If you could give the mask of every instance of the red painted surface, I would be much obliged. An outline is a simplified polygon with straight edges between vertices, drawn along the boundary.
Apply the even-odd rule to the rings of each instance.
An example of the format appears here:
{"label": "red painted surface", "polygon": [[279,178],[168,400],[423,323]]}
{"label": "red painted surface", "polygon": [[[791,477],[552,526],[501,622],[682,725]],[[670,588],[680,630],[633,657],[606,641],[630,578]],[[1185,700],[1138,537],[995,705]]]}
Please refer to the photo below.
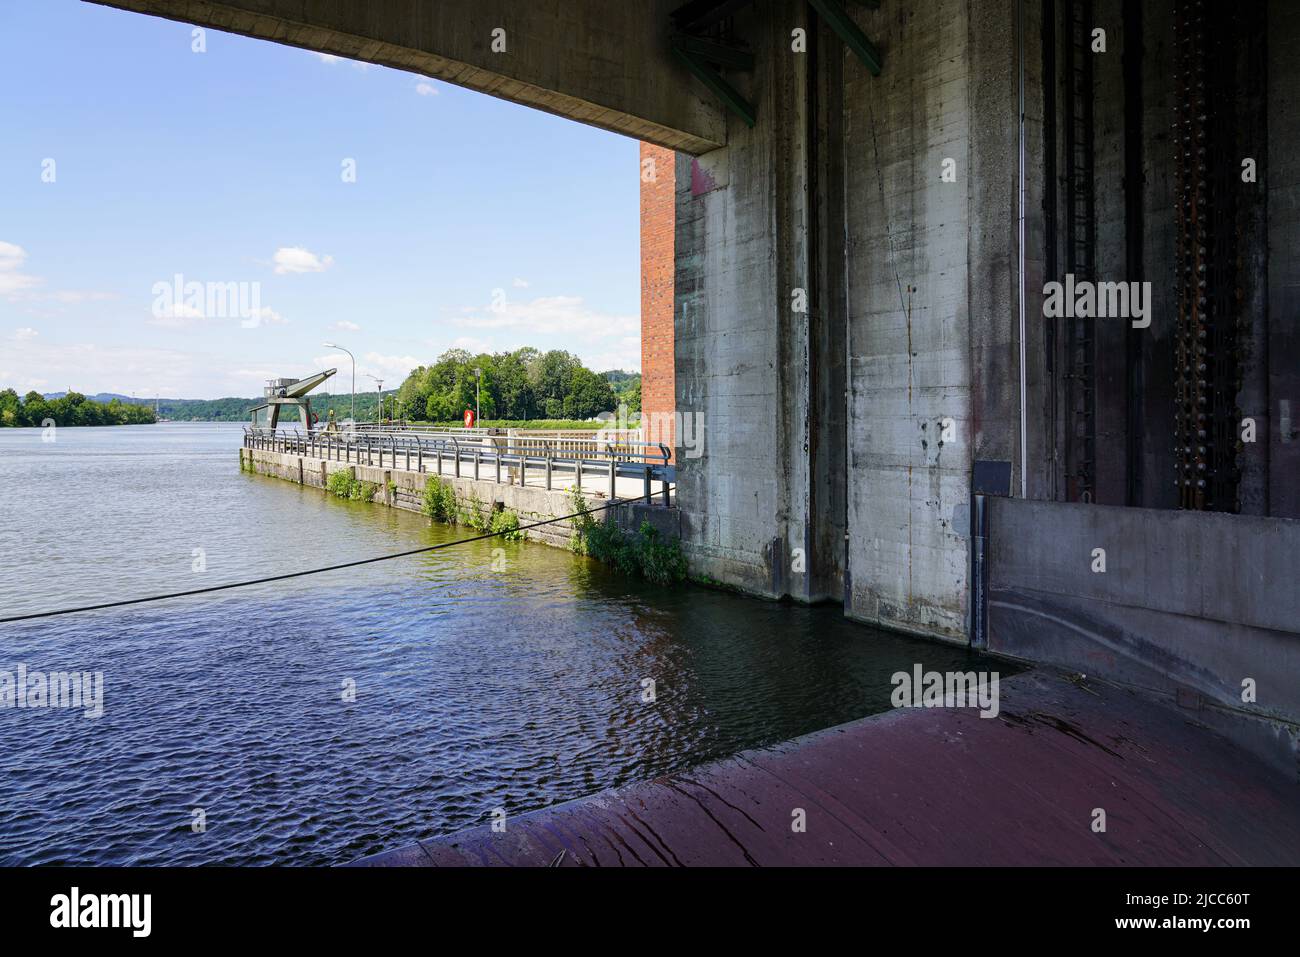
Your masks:
{"label": "red painted surface", "polygon": [[675,153],[671,150],[645,143],[640,143],[641,186],[640,191],[642,416],[656,416],[656,440],[671,447],[676,444],[673,416],[675,407],[674,336],[675,203]]}
{"label": "red painted surface", "polygon": [[[377,866],[547,865],[559,858],[562,866],[889,864],[946,865],[1294,865],[1300,863],[1300,786],[1194,722],[1194,714],[1160,705],[1113,686],[1094,684],[1082,689],[1063,677],[1037,670],[1002,681],[1000,716],[983,720],[971,709],[907,709],[872,717],[684,773],[607,792],[508,820],[504,834],[484,826],[386,852],[358,863]],[[807,832],[792,831],[792,814],[797,807],[806,812]],[[1106,810],[1106,832],[1092,831],[1095,808]]]}

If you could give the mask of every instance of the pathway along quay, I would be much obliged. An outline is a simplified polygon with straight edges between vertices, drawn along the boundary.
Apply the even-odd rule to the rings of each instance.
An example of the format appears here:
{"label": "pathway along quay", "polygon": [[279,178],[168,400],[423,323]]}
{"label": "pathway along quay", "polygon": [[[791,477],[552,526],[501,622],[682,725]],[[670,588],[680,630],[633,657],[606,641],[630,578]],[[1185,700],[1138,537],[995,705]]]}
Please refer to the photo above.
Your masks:
{"label": "pathway along quay", "polygon": [[[621,502],[612,519],[626,529],[648,521],[667,537],[679,537],[678,512],[671,506],[675,470],[664,445],[628,441],[620,434],[611,439],[535,438],[489,434],[488,430],[474,429],[460,432],[363,430],[343,432],[276,430],[245,427],[240,457],[241,470],[325,489],[332,473],[345,470],[353,480],[375,484],[375,503],[419,512],[427,480],[435,477],[451,486],[459,500],[480,502],[485,508],[514,510],[522,524],[544,522],[573,513],[573,488],[577,488],[590,508]],[[529,530],[528,540],[561,547],[569,545],[570,522],[559,521]]]}
{"label": "pathway along quay", "polygon": [[[1116,685],[1044,668],[1016,674],[1026,663],[1007,660],[997,717],[984,718],[972,708],[900,708],[674,774],[393,848],[354,862],[359,866],[397,866],[925,865],[1285,865],[1300,859],[1300,806],[1293,781],[1201,724],[1196,713]],[[377,486],[375,502],[418,511],[426,479],[438,475],[461,495],[517,511],[522,522],[567,514],[571,487],[578,484],[590,505],[626,498],[630,509],[671,533],[676,510],[665,506],[673,473],[666,450],[590,443],[568,448],[504,437],[370,432],[331,435],[246,429],[240,467],[321,489],[338,469]],[[532,531],[530,537],[555,546],[567,543],[568,528],[559,523]]]}

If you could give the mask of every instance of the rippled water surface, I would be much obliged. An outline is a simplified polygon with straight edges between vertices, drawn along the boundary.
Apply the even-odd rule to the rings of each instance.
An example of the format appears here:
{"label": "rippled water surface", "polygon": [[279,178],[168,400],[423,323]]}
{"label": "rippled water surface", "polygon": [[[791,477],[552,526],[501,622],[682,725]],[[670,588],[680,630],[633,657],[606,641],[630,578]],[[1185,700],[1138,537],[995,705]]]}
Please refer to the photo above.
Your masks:
{"label": "rippled water surface", "polygon": [[[0,863],[333,863],[488,820],[494,808],[523,812],[693,765],[887,709],[890,675],[918,663],[937,670],[971,666],[962,650],[893,637],[845,621],[835,608],[800,608],[691,587],[663,590],[626,580],[583,558],[542,545],[484,542],[350,570],[188,599],[0,627],[0,670],[103,671],[105,712],[97,719],[66,709],[0,709]],[[58,430],[55,443],[42,443],[40,430],[1,430],[0,617],[251,578],[453,539],[460,534],[410,513],[338,501],[317,490],[239,472],[237,425],[164,424],[156,426]],[[643,703],[643,679],[655,681],[656,703]],[[494,548],[504,548],[505,570],[493,570]],[[195,809],[206,816],[206,831],[194,832]],[[194,571],[198,548],[207,570]]]}

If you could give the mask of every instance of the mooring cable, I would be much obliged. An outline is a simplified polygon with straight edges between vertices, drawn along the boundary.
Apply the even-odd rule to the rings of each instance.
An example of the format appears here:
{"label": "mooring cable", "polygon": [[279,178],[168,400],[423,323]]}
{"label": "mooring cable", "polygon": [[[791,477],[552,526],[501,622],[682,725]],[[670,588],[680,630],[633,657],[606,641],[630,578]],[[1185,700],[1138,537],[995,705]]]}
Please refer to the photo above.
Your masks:
{"label": "mooring cable", "polygon": [[[570,520],[618,506],[648,500],[649,496],[640,496],[633,499],[622,499],[567,515],[453,541],[311,569],[307,569],[254,579],[163,594],[0,618],[0,625],[37,619],[116,608],[204,594],[268,583],[340,570],[428,552],[489,539],[506,534]],[[665,487],[665,491],[673,491],[674,485]]]}

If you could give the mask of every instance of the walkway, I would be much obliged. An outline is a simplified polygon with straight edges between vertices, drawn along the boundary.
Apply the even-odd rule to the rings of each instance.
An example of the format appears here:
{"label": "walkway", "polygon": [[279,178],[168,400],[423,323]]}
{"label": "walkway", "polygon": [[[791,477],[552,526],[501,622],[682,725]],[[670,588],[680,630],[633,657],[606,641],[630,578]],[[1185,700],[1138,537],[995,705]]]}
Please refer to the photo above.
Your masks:
{"label": "walkway", "polygon": [[[1001,682],[1001,715],[988,720],[967,709],[902,710],[864,719],[684,773],[607,792],[511,819],[504,834],[485,826],[387,851],[356,863],[367,866],[547,865],[559,859],[561,866],[756,865],[1087,865],[1300,864],[1300,786],[1193,722],[1195,714],[1159,705],[1117,687],[1094,683],[1082,688],[1060,675],[1038,669]],[[806,812],[806,833],[791,829],[795,808]],[[1096,808],[1105,811],[1105,832],[1093,832]]]}

